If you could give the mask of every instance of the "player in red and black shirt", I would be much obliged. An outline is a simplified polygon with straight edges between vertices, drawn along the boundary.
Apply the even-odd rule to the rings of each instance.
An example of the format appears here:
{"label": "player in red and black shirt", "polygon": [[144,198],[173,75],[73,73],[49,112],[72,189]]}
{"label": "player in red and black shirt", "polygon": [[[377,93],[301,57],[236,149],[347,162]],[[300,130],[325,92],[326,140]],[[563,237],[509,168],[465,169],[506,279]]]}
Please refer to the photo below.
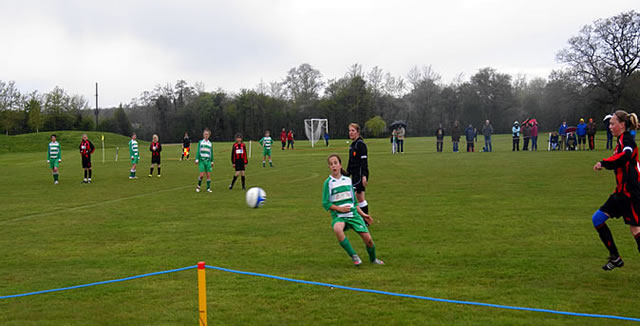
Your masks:
{"label": "player in red and black shirt", "polygon": [[629,131],[639,128],[637,115],[618,110],[612,117],[609,124],[613,135],[618,137],[614,155],[595,164],[593,169],[597,171],[603,168],[614,171],[616,179],[616,188],[614,192],[593,216],[592,220],[601,240],[609,251],[610,255],[607,262],[602,268],[606,270],[611,270],[617,267],[622,267],[624,263],[619,254],[610,230],[605,221],[611,217],[616,218],[623,217],[625,224],[630,225],[630,229],[637,243],[638,248],[640,252],[640,163],[638,159],[638,148]]}
{"label": "player in red and black shirt", "polygon": [[95,150],[94,145],[88,140],[88,136],[84,133],[82,136],[81,145],[80,143],[79,148],[81,155],[82,161],[82,165],[84,172],[84,176],[83,183],[91,183],[92,173],[91,159],[91,155]]}
{"label": "player in red and black shirt", "polygon": [[230,191],[232,189],[237,179],[238,175],[241,175],[242,189],[245,190],[245,166],[248,164],[246,147],[242,140],[243,139],[241,134],[236,134],[236,142],[233,144],[231,152],[231,162],[235,169],[235,174],[229,187]]}
{"label": "player in red and black shirt", "polygon": [[152,141],[150,145],[150,150],[152,154],[151,165],[150,170],[149,177],[152,177],[153,174],[154,164],[156,165],[158,172],[158,177],[161,177],[161,156],[162,146],[159,142],[159,138],[158,135],[154,134],[152,138]]}
{"label": "player in red and black shirt", "polygon": [[[359,206],[365,214],[368,214],[368,204],[365,198],[365,192],[369,176],[367,147],[360,135],[360,126],[354,122],[349,125],[349,136],[352,141],[349,147],[349,159],[347,169],[348,174],[351,176],[352,182],[356,197]],[[371,224],[373,220],[365,219],[367,225]]]}
{"label": "player in red and black shirt", "polygon": [[282,146],[282,150],[284,150],[287,142],[287,133],[285,129],[286,128],[282,128],[281,134],[280,137],[281,142]]}

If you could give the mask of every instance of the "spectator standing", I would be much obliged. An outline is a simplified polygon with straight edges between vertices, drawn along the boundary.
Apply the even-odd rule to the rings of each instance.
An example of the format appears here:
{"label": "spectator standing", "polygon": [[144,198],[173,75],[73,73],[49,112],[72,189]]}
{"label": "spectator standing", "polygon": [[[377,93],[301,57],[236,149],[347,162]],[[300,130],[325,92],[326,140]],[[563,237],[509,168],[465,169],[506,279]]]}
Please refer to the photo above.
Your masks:
{"label": "spectator standing", "polygon": [[391,138],[392,150],[392,154],[395,154],[397,151],[397,129],[393,129],[392,131]]}
{"label": "spectator standing", "polygon": [[404,127],[402,126],[401,125],[399,129],[398,127],[397,137],[398,145],[398,152],[403,154],[404,152],[403,144],[404,144],[405,135],[406,131]]}
{"label": "spectator standing", "polygon": [[538,128],[537,123],[533,122],[531,124],[531,142],[532,142],[531,146],[531,150],[533,151],[537,151],[538,145],[537,147],[538,133]]}
{"label": "spectator standing", "polygon": [[438,128],[436,131],[436,138],[437,152],[442,152],[443,150],[443,143],[444,135],[445,133],[441,123],[440,123]]}
{"label": "spectator standing", "polygon": [[585,150],[587,130],[587,126],[584,119],[580,117],[579,123],[577,127],[576,133],[578,138],[578,149],[581,150]]}
{"label": "spectator standing", "polygon": [[523,138],[523,151],[528,151],[529,149],[529,143],[531,135],[531,131],[529,123],[527,122],[521,127]]}
{"label": "spectator standing", "polygon": [[485,151],[492,152],[492,148],[491,137],[493,132],[493,128],[489,120],[486,120],[484,125],[482,129],[482,132],[484,136],[485,146]]}
{"label": "spectator standing", "polygon": [[471,124],[469,124],[469,126],[465,129],[465,133],[467,144],[467,152],[474,152],[474,140],[476,135],[475,130]]}
{"label": "spectator standing", "polygon": [[512,132],[513,142],[512,151],[519,151],[520,130],[520,126],[518,121],[514,121],[514,123],[512,127]]}
{"label": "spectator standing", "polygon": [[294,134],[293,130],[289,130],[288,134],[287,135],[287,141],[288,141],[287,145],[287,149],[291,148],[292,151],[294,148]]}
{"label": "spectator standing", "polygon": [[560,136],[560,149],[562,150],[566,150],[567,148],[567,133],[566,129],[568,128],[567,123],[568,122],[564,121],[563,122],[560,127],[559,126],[558,132]]}
{"label": "spectator standing", "polygon": [[459,150],[458,146],[460,141],[461,133],[459,125],[459,123],[456,119],[452,128],[451,134],[453,146],[453,152],[458,152]]}
{"label": "spectator standing", "polygon": [[589,118],[589,121],[587,125],[587,133],[588,137],[589,147],[590,150],[594,150],[595,146],[595,136],[597,132],[597,126],[595,122],[594,123],[593,118]]}
{"label": "spectator standing", "polygon": [[328,131],[325,130],[324,137],[325,143],[327,148],[329,145],[329,141],[330,137]]}

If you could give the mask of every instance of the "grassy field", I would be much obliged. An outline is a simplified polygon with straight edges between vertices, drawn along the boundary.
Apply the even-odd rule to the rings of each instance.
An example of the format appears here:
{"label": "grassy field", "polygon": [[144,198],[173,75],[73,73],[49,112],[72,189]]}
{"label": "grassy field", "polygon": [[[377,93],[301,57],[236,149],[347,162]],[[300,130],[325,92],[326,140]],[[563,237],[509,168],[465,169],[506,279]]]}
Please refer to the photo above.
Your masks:
{"label": "grassy field", "polygon": [[[591,166],[610,152],[512,152],[508,136],[494,136],[494,153],[451,153],[450,142],[445,143],[445,153],[435,153],[434,138],[408,138],[404,155],[390,155],[388,139],[368,140],[371,175],[367,196],[372,214],[379,221],[371,228],[378,252],[387,265],[354,267],[332,234],[329,215],[321,208],[321,188],[328,173],[325,156],[335,151],[346,157],[347,145],[344,140],[333,140],[330,148],[313,148],[300,140],[295,151],[274,150],[274,168],[262,168],[255,142],[247,173],[248,185],[264,187],[269,197],[265,208],[247,209],[241,189],[227,190],[233,172],[229,159],[230,143],[214,143],[216,159],[212,194],[194,192],[197,170],[192,161],[180,162],[178,146],[164,148],[162,178],[146,178],[150,156],[144,146],[137,180],[128,180],[128,161],[113,162],[114,146],[107,148],[107,162],[103,164],[99,152],[94,157],[94,184],[80,184],[82,173],[74,134],[72,144],[63,144],[60,184],[54,187],[43,150],[0,153],[0,296],[68,286],[193,265],[201,260],[215,266],[349,286],[443,298],[579,312],[639,317],[637,289],[640,267],[636,245],[622,221],[614,220],[609,223],[626,265],[609,273],[601,270],[607,254],[591,224],[591,216],[615,187],[612,172],[592,172]],[[401,325],[456,325],[479,324],[504,325],[611,325],[613,321],[448,304],[345,291],[212,271],[207,271],[209,323],[216,325],[329,325],[340,324]],[[119,283],[0,301],[0,325],[195,325],[197,321],[197,287],[195,270]],[[359,255],[367,257],[362,243],[352,231],[347,234]],[[37,150],[44,144],[29,144],[24,136],[25,147]],[[119,145],[122,152],[127,140],[123,137]]]}

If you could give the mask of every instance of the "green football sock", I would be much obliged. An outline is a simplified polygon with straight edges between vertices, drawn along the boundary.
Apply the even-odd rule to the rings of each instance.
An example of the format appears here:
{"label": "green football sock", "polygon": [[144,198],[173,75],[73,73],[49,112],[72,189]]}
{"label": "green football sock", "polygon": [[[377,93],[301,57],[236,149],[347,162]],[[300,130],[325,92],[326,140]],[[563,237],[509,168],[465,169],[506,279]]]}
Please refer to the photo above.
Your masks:
{"label": "green football sock", "polygon": [[209,179],[208,178],[206,182],[207,184],[207,189],[210,189],[211,180]]}
{"label": "green football sock", "polygon": [[375,261],[376,257],[376,253],[375,244],[371,247],[366,247],[367,253],[368,251],[369,258],[371,262]]}
{"label": "green football sock", "polygon": [[198,178],[198,186],[201,186],[202,180],[202,178]]}
{"label": "green football sock", "polygon": [[343,248],[348,254],[350,256],[356,255],[356,253],[352,247],[347,237],[346,239],[346,236],[344,240],[339,242],[340,244]]}
{"label": "green football sock", "polygon": [[54,173],[53,175],[54,181],[58,181],[58,177],[59,177],[58,173]]}

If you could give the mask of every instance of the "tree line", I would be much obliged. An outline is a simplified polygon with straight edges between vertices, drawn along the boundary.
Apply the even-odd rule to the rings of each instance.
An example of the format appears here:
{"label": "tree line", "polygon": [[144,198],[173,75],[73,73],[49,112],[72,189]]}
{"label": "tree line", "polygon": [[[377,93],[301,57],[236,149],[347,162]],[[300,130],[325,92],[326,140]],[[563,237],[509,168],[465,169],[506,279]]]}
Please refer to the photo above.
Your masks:
{"label": "tree line", "polygon": [[554,130],[565,118],[571,125],[581,117],[602,120],[603,116],[619,108],[640,113],[640,14],[632,10],[606,19],[599,19],[581,29],[557,55],[557,60],[564,64],[564,68],[552,71],[548,77],[528,79],[525,75],[510,75],[489,67],[482,68],[468,78],[461,77],[450,83],[444,83],[440,75],[430,66],[415,66],[404,76],[395,76],[377,66],[365,71],[361,64],[353,64],[341,78],[325,79],[320,71],[307,63],[291,68],[283,79],[267,83],[262,82],[252,89],[243,89],[236,93],[223,90],[206,91],[201,83],[191,85],[181,79],[174,84],[159,85],[117,108],[100,110],[100,123],[96,126],[87,100],[77,95],[70,95],[58,86],[48,93],[21,94],[13,82],[0,82],[0,116],[3,130],[8,134],[65,129],[98,130],[128,134],[134,131],[143,139],[149,139],[156,132],[164,142],[179,142],[185,131],[197,136],[206,126],[212,130],[213,140],[232,140],[235,133],[241,132],[249,139],[259,139],[267,128],[277,135],[280,128],[293,129],[299,138],[304,136],[304,118],[328,118],[330,135],[334,138],[347,138],[347,123],[354,122],[377,127],[362,131],[368,136],[380,136],[380,125],[403,119],[408,123],[407,134],[413,136],[432,136],[440,123],[447,129],[456,119],[463,125],[481,126],[488,118],[497,133],[509,133],[513,121],[536,117],[542,130]]}

